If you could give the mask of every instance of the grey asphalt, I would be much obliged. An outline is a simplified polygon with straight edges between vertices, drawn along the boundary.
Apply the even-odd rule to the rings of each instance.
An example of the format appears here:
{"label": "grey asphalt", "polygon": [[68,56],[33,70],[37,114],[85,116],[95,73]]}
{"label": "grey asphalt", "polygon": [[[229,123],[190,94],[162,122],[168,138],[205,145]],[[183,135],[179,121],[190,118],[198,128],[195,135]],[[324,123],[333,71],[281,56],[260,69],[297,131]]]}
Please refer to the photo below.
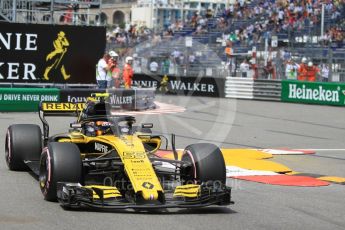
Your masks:
{"label": "grey asphalt", "polygon": [[[96,212],[88,210],[76,211],[65,211],[58,204],[44,201],[35,178],[28,173],[8,171],[4,158],[0,157],[0,230],[16,229],[141,229],[251,229],[255,230],[262,229],[345,229],[345,212],[344,201],[345,185],[332,184],[324,187],[292,187],[268,185],[229,179],[227,183],[233,187],[233,200],[237,203],[228,207],[213,207],[196,210],[187,210],[173,209],[168,212],[138,213],[133,211],[111,212]],[[345,149],[344,137],[345,129],[344,108],[336,107],[269,102],[205,98],[163,97],[158,96],[157,100],[186,107],[186,112],[176,114],[142,115],[136,119],[140,122],[154,122],[154,133],[175,133],[179,149],[189,144],[199,142],[213,142],[223,147],[238,148],[274,148],[278,147],[324,149]],[[345,150],[329,151],[321,150],[314,155],[294,156],[275,156],[272,161],[280,162],[297,171],[301,172],[345,177]],[[33,123],[40,124],[37,113],[1,113],[0,118],[0,137],[2,141],[0,155],[4,156],[4,145],[5,133],[8,126],[15,123]],[[64,132],[72,118],[49,118],[53,133]]]}

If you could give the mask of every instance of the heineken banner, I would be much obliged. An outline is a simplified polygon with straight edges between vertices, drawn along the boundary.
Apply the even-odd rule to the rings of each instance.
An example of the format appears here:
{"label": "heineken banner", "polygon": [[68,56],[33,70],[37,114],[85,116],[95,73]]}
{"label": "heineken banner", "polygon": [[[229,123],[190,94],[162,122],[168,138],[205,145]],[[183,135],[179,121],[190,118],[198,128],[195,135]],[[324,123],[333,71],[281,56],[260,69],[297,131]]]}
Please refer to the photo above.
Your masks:
{"label": "heineken banner", "polygon": [[0,23],[0,82],[33,83],[75,83],[88,84],[95,83],[95,67],[98,61],[103,55],[105,48],[105,28],[101,27],[78,26],[55,25],[4,23]]}
{"label": "heineken banner", "polygon": [[59,93],[60,93],[59,89],[51,88],[46,89],[38,88],[0,88],[0,111],[12,112],[21,112],[38,111],[38,106],[40,101],[53,102],[59,102]]}
{"label": "heineken banner", "polygon": [[150,87],[155,88],[157,93],[170,94],[184,95],[191,96],[197,96],[220,97],[224,97],[225,93],[224,92],[225,78],[201,77],[189,77],[167,76],[156,75],[152,76],[143,74],[135,74],[133,80],[133,85],[140,87]]}
{"label": "heineken banner", "polygon": [[282,101],[302,103],[322,104],[329,105],[334,105],[345,106],[345,84],[335,83],[308,82],[300,81],[293,81],[283,80],[282,83],[282,88],[281,99]]}

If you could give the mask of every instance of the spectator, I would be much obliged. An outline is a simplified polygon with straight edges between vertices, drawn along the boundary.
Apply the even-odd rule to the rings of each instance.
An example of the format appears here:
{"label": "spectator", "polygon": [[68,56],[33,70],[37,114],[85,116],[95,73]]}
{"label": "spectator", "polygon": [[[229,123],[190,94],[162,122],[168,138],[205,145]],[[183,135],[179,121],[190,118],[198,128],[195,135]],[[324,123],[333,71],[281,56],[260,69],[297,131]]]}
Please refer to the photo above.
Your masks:
{"label": "spectator", "polygon": [[107,64],[110,58],[110,56],[107,52],[98,62],[97,66],[96,67],[96,78],[98,86],[101,89],[107,88],[107,83],[109,79],[108,70],[109,72],[110,68]]}
{"label": "spectator", "polygon": [[134,72],[132,67],[133,59],[132,57],[128,56],[125,61],[126,63],[123,70],[123,78],[125,86],[126,89],[130,89],[132,84],[132,79],[134,75]]}
{"label": "spectator", "polygon": [[294,63],[292,59],[289,59],[286,64],[285,69],[285,75],[286,79],[291,80],[297,80],[297,74],[298,66]]}
{"label": "spectator", "polygon": [[302,81],[306,81],[307,79],[307,58],[303,57],[300,66],[299,64],[298,73],[298,80]]}
{"label": "spectator", "polygon": [[323,64],[321,66],[321,72],[322,82],[328,82],[329,80],[328,81],[329,75],[329,70],[328,66],[329,65]]}
{"label": "spectator", "polygon": [[111,73],[112,80],[109,82],[108,83],[108,87],[111,87],[120,88],[121,81],[120,74],[120,69],[118,66],[118,62],[119,56],[116,52],[112,51],[110,51],[109,54],[111,57],[108,62],[109,69]]}
{"label": "spectator", "polygon": [[162,69],[162,74],[165,75],[169,74],[170,64],[170,60],[168,57],[164,59],[161,66],[162,66],[161,71]]}
{"label": "spectator", "polygon": [[247,59],[244,59],[242,63],[240,65],[241,77],[245,78],[248,77],[249,69],[250,69],[250,65],[248,63]]}
{"label": "spectator", "polygon": [[307,71],[306,70],[307,81],[314,82],[315,82],[320,71],[318,67],[314,66],[312,62],[310,62],[312,61],[308,62]]}
{"label": "spectator", "polygon": [[269,60],[268,59],[267,64],[264,69],[264,72],[266,76],[264,76],[268,79],[276,79],[276,73],[275,69],[271,60]]}
{"label": "spectator", "polygon": [[235,69],[235,61],[233,57],[233,55],[232,42],[228,41],[224,51],[227,59],[227,65],[229,69],[230,73],[234,73]]}
{"label": "spectator", "polygon": [[181,52],[176,49],[172,52],[171,56],[173,57],[175,63],[178,64],[180,63],[180,58]]}
{"label": "spectator", "polygon": [[156,73],[157,73],[158,69],[158,67],[159,67],[157,62],[154,60],[150,63],[150,66],[149,67],[151,72]]}

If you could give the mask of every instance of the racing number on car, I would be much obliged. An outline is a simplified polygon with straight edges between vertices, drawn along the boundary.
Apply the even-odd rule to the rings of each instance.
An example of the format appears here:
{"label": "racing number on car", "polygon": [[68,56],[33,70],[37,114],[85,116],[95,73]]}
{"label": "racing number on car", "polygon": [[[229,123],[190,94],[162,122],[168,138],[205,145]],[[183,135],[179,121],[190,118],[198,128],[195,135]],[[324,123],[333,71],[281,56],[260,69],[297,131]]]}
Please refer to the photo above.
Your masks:
{"label": "racing number on car", "polygon": [[144,159],[146,154],[147,153],[141,152],[124,152],[123,155],[124,159]]}

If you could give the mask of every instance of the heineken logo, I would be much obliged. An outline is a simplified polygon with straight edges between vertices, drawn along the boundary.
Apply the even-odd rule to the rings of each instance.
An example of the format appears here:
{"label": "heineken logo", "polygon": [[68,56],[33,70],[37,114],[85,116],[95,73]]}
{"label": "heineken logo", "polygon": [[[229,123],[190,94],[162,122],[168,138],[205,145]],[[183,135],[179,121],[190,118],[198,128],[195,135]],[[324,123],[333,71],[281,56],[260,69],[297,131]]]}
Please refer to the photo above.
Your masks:
{"label": "heineken logo", "polygon": [[304,84],[301,86],[296,84],[290,83],[289,86],[289,93],[288,98],[291,99],[297,99],[310,100],[324,102],[332,102],[337,103],[335,102],[340,102],[340,92],[341,90],[339,86],[336,90],[326,89],[321,85],[320,85],[316,88],[309,88]]}

